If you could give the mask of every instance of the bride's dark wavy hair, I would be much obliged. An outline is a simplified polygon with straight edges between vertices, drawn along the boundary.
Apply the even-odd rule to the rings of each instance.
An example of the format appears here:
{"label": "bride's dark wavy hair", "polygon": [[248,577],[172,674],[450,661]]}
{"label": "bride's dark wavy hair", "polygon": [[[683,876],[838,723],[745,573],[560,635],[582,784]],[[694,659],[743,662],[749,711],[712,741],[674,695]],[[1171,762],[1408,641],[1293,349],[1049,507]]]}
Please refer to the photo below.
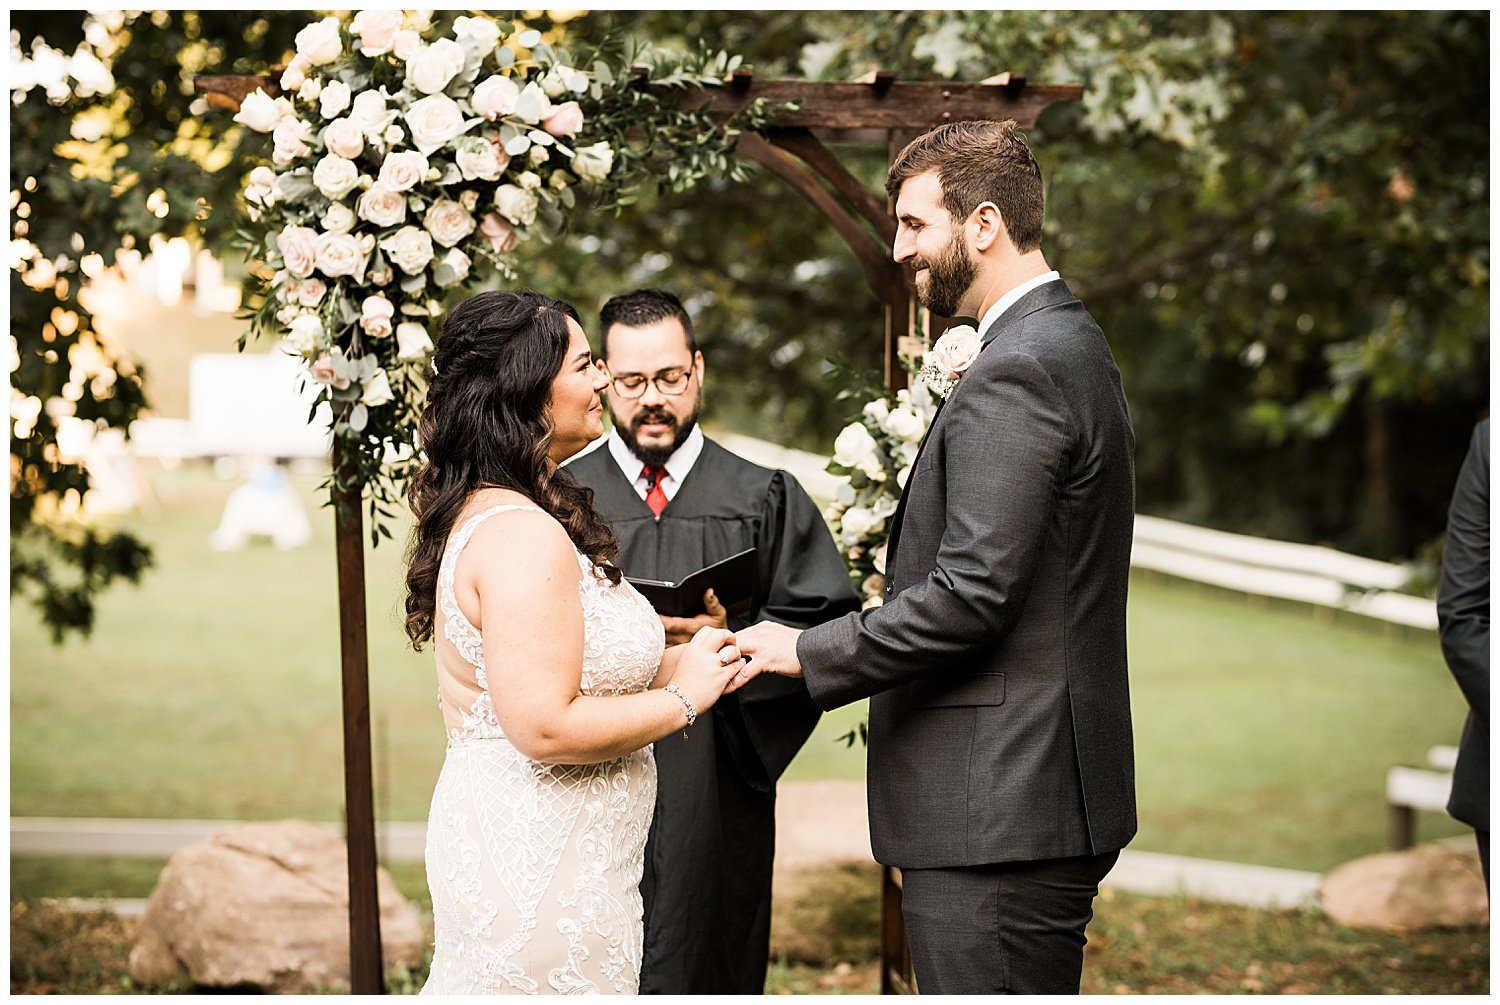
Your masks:
{"label": "bride's dark wavy hair", "polygon": [[528,292],[484,292],[463,301],[449,314],[437,346],[418,434],[425,461],[409,487],[408,498],[415,520],[406,554],[406,633],[417,651],[434,636],[438,570],[448,537],[467,499],[477,488],[500,487],[525,495],[562,524],[577,549],[593,561],[599,573],[617,585],[623,575],[613,563],[619,548],[611,528],[594,507],[592,490],[578,484],[566,473],[549,471],[548,448],[554,431],[549,408],[552,384],[562,367],[571,336],[565,318],[580,319],[573,306]]}

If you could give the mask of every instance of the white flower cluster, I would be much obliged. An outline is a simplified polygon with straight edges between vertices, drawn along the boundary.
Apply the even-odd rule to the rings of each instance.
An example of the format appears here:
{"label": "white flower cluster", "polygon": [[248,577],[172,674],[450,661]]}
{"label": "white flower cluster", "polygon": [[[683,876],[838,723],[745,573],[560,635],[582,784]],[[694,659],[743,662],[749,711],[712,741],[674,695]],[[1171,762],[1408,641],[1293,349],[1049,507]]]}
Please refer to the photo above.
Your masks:
{"label": "white flower cluster", "polygon": [[432,353],[441,292],[466,280],[479,257],[506,271],[506,259],[550,204],[572,206],[574,185],[608,178],[615,155],[606,141],[580,146],[586,116],[579,100],[595,86],[587,72],[562,64],[534,29],[507,33],[486,17],[457,17],[451,37],[433,37],[429,13],[364,9],[347,22],[332,15],[306,27],[296,36],[296,55],[280,78],[281,97],[259,90],[246,98],[234,120],[272,138],[271,165],[254,168],[243,191],[248,215],[264,229],[266,261],[275,271],[269,288],[286,350],[299,356],[334,401],[350,404],[348,422],[358,433],[374,408],[395,400],[391,377],[402,366],[425,363]]}
{"label": "white flower cluster", "polygon": [[938,405],[927,385],[918,381],[911,388],[897,391],[893,399],[885,396],[865,404],[859,420],[847,425],[838,435],[828,470],[849,480],[839,488],[837,499],[823,512],[867,607],[880,606],[884,595],[886,545],[893,517],[921,443]]}

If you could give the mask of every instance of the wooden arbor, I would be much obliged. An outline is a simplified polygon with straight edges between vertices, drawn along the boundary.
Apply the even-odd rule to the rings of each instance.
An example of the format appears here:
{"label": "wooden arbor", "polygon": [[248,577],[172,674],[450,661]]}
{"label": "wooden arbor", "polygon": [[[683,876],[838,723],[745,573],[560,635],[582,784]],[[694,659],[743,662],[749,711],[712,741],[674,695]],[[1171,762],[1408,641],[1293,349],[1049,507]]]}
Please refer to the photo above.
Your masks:
{"label": "wooden arbor", "polygon": [[[826,142],[852,141],[885,143],[890,160],[918,134],[945,123],[970,119],[1012,119],[1029,128],[1052,102],[1081,98],[1082,86],[1030,84],[1024,76],[1008,72],[979,83],[898,83],[890,72],[877,71],[854,83],[756,79],[750,70],[739,70],[721,88],[703,89],[701,103],[690,97],[683,103],[728,118],[757,99],[797,105],[764,133],[742,133],[738,152],[762,164],[788,183],[831,223],[859,259],[871,290],[885,306],[884,375],[888,387],[905,386],[906,374],[896,352],[902,338],[919,333],[919,318],[910,273],[890,259],[897,225],[886,198],[867,189],[827,147]],[[344,705],[346,820],[348,825],[352,979],[355,993],[379,993],[382,983],[371,770],[361,499],[341,499],[336,510]],[[882,886],[881,969],[882,993],[914,993],[896,871],[885,867]],[[201,77],[194,82],[213,107],[236,110],[245,96],[259,88],[274,96],[280,90],[274,77]]]}

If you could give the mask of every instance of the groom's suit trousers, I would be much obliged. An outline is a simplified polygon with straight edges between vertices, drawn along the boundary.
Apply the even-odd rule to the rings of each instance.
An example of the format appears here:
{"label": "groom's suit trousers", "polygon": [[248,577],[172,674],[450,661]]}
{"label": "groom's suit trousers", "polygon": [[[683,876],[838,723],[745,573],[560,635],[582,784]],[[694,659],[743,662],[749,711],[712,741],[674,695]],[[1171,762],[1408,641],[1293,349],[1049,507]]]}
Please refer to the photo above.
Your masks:
{"label": "groom's suit trousers", "polygon": [[1092,918],[1092,903],[1099,885],[1118,859],[1119,851],[1096,855],[971,867],[902,870],[902,904],[918,991],[923,994],[1077,994],[1080,985],[1086,926]]}

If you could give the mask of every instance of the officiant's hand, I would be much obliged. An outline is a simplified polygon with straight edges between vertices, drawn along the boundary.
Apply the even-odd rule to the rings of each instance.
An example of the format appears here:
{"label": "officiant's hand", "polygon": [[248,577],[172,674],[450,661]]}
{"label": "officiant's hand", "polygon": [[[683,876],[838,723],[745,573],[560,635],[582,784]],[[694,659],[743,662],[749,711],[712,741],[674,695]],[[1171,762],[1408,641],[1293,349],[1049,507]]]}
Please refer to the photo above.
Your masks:
{"label": "officiant's hand", "polygon": [[746,658],[746,667],[735,676],[726,689],[726,693],[736,690],[762,672],[795,677],[802,677],[802,669],[797,657],[796,644],[802,630],[767,621],[756,624],[734,634],[740,653]]}
{"label": "officiant's hand", "polygon": [[665,630],[667,646],[688,643],[701,628],[727,629],[727,611],[719,602],[713,590],[709,588],[704,595],[706,613],[692,618],[677,618],[664,615],[660,617]]}

